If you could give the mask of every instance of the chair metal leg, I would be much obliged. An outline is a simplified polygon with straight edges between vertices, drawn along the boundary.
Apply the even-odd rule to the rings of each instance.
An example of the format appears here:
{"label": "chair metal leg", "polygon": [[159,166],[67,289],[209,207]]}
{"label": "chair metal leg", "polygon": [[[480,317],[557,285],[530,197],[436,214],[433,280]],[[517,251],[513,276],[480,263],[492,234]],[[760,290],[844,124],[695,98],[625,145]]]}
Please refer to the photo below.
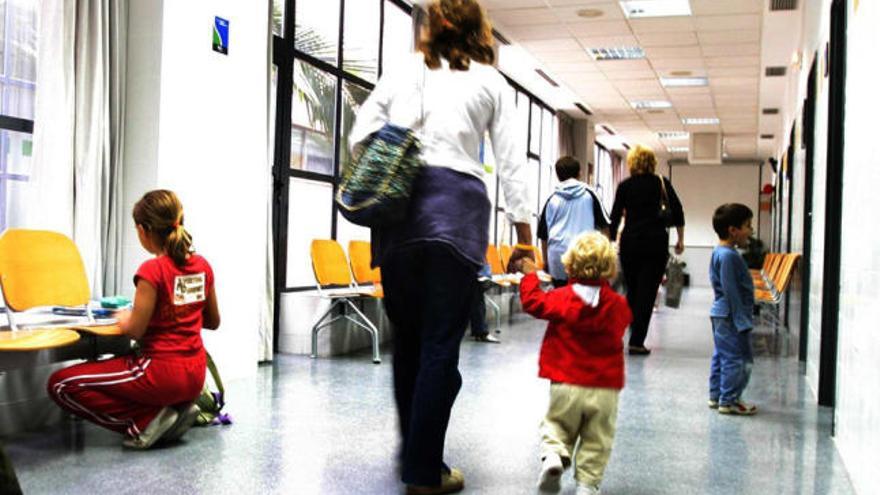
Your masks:
{"label": "chair metal leg", "polygon": [[329,320],[328,322],[322,323],[327,316],[331,315],[335,307],[339,304],[340,300],[334,300],[327,310],[321,316],[312,327],[311,338],[311,351],[310,358],[317,358],[317,335],[320,329],[331,324],[341,317],[336,317]]}
{"label": "chair metal leg", "polygon": [[500,308],[496,302],[487,294],[484,294],[484,299],[487,304],[491,306],[494,312],[495,316],[495,332],[500,334],[501,330],[500,326],[501,322]]}
{"label": "chair metal leg", "polygon": [[378,330],[371,320],[369,320],[351,300],[346,299],[348,306],[359,316],[363,323],[358,322],[351,318],[347,318],[360,326],[360,327],[365,329],[371,335],[373,358],[373,364],[381,364],[379,348],[379,334]]}

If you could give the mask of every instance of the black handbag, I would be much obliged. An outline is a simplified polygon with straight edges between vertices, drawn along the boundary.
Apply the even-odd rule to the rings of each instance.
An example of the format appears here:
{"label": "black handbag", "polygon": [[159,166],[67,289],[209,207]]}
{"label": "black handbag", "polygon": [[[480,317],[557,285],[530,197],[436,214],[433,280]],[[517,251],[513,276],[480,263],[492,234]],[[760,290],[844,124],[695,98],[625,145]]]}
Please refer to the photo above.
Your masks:
{"label": "black handbag", "polygon": [[658,215],[658,218],[665,228],[672,227],[674,224],[674,220],[664,180],[662,176],[658,175],[657,176],[660,181],[661,191]]}

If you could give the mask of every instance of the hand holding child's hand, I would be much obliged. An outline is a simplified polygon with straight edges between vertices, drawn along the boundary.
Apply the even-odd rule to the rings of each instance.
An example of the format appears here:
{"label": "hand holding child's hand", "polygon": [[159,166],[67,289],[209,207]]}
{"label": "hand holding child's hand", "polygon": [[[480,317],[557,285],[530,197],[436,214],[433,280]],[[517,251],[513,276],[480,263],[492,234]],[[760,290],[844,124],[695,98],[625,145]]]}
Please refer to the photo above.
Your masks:
{"label": "hand holding child's hand", "polygon": [[518,270],[527,275],[536,271],[537,267],[536,263],[531,258],[525,257],[518,260]]}

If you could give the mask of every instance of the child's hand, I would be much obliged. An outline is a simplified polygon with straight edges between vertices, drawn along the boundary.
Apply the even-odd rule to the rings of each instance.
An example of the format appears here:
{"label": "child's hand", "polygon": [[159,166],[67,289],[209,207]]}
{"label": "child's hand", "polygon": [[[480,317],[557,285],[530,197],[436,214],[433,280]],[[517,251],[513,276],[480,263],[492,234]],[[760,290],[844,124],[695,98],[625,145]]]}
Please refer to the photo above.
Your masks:
{"label": "child's hand", "polygon": [[536,263],[531,258],[525,257],[519,260],[518,265],[519,270],[523,273],[527,275],[536,271],[537,267]]}

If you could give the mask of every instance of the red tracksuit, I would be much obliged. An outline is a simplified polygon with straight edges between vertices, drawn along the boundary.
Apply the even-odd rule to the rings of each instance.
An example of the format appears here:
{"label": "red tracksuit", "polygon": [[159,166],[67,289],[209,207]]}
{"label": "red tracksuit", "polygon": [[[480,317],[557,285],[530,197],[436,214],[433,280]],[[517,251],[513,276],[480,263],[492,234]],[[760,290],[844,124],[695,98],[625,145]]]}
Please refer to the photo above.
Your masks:
{"label": "red tracksuit", "polygon": [[157,291],[156,305],[147,330],[140,342],[139,356],[127,356],[76,365],[58,371],[50,377],[47,387],[49,395],[66,411],[110,429],[131,436],[139,435],[163,407],[192,401],[197,398],[204,384],[206,365],[205,352],[201,337],[202,315],[207,296],[213,288],[214,278],[212,268],[202,256],[192,254],[184,266],[178,266],[167,256],[156,257],[143,263],[134,278],[135,284],[141,279],[151,284]]}

